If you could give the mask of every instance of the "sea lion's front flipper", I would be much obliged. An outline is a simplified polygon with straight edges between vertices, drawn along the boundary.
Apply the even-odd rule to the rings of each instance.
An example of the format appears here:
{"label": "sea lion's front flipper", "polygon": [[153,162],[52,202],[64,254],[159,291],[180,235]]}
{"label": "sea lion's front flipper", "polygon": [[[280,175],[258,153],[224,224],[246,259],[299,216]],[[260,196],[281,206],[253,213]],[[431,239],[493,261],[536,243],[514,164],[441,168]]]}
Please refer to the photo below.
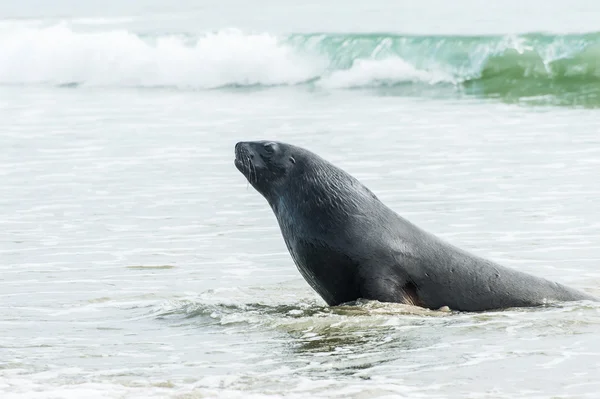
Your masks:
{"label": "sea lion's front flipper", "polygon": [[404,304],[423,307],[423,304],[419,297],[419,288],[414,282],[407,279],[398,278],[394,276],[384,276],[378,275],[370,278],[364,283],[362,295],[364,299],[376,300],[383,302],[403,303]]}

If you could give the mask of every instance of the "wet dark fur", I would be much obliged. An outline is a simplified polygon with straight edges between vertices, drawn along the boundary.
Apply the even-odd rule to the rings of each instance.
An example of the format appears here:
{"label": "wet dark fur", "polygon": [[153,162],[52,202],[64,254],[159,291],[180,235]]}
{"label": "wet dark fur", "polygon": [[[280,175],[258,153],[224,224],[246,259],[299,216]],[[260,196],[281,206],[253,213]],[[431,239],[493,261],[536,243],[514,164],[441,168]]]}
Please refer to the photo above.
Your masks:
{"label": "wet dark fur", "polygon": [[406,303],[433,309],[448,306],[451,310],[472,311],[535,306],[554,301],[596,300],[591,296],[556,283],[511,269],[471,254],[447,243],[407,221],[385,205],[367,188],[350,175],[313,153],[299,147],[284,143],[259,141],[238,143],[235,148],[235,164],[256,190],[265,197],[276,216],[287,247],[300,272],[313,289],[330,305],[337,305],[362,298],[390,302]]}

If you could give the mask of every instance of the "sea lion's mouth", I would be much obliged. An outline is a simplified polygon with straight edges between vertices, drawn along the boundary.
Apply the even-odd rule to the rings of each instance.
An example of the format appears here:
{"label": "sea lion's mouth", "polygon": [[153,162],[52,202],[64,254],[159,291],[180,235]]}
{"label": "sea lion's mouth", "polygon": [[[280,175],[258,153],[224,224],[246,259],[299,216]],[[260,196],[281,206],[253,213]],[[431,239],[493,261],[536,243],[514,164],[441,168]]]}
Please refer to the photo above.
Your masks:
{"label": "sea lion's mouth", "polygon": [[241,160],[236,157],[234,160],[234,164],[242,173],[244,168],[245,170],[244,164]]}
{"label": "sea lion's mouth", "polygon": [[253,173],[256,174],[255,168],[252,162],[252,157],[248,151],[243,145],[242,143],[237,143],[235,147],[235,155],[234,164],[239,171],[251,182]]}
{"label": "sea lion's mouth", "polygon": [[234,163],[236,167],[242,171],[247,170],[247,166],[246,164],[249,159],[249,155],[245,152],[241,143],[237,143],[235,147],[235,156]]}

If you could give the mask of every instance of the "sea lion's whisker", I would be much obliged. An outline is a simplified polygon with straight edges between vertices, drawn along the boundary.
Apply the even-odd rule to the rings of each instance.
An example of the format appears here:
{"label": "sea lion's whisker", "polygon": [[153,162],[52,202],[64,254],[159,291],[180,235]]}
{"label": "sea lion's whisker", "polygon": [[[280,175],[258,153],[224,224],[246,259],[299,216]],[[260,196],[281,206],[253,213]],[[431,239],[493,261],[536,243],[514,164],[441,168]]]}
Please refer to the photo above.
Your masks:
{"label": "sea lion's whisker", "polygon": [[252,171],[250,166],[249,163],[249,158],[244,154],[243,159],[242,157],[243,161],[244,169],[248,171],[248,180],[247,178],[248,183],[247,187],[248,189],[248,186],[251,182],[252,175]]}
{"label": "sea lion's whisker", "polygon": [[255,183],[258,182],[258,178],[255,164],[251,162],[252,167],[254,171],[254,177],[255,181],[254,181]]}

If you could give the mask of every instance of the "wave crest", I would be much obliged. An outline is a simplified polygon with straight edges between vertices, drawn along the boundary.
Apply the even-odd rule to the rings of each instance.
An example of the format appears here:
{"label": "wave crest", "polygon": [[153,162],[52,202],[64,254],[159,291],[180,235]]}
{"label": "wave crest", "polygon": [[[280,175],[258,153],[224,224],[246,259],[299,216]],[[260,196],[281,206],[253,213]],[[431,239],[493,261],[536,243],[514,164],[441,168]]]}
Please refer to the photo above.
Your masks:
{"label": "wave crest", "polygon": [[334,88],[353,88],[375,86],[393,86],[405,83],[426,83],[432,85],[443,82],[453,82],[453,77],[440,72],[420,70],[407,62],[400,58],[388,58],[390,59],[377,60],[361,59],[355,60],[350,69],[336,70],[320,82],[323,87]]}
{"label": "wave crest", "polygon": [[145,37],[123,30],[84,32],[75,31],[66,24],[45,27],[9,24],[0,26],[0,84],[53,84],[66,86],[91,85],[126,87],[171,87],[197,89],[212,89],[222,87],[292,85],[304,84],[329,89],[366,88],[392,88],[396,94],[425,94],[433,89],[436,96],[440,91],[499,97],[510,100],[550,96],[569,104],[600,104],[600,34],[570,35],[546,35],[534,34],[511,37],[406,36],[386,34],[301,34],[279,37],[265,33],[247,34],[237,30],[224,30],[195,37],[180,35],[161,35]]}
{"label": "wave crest", "polygon": [[127,31],[75,32],[65,24],[43,28],[25,28],[0,31],[0,51],[3,55],[3,60],[0,64],[0,83],[34,83],[103,85],[114,86],[171,86],[185,88],[212,88],[229,85],[269,85],[296,84],[320,75],[322,64],[312,57],[301,57],[290,46],[280,44],[277,38],[268,34],[254,34],[248,35],[236,30],[228,30],[207,34],[190,43],[184,36],[163,36],[149,41]]}

